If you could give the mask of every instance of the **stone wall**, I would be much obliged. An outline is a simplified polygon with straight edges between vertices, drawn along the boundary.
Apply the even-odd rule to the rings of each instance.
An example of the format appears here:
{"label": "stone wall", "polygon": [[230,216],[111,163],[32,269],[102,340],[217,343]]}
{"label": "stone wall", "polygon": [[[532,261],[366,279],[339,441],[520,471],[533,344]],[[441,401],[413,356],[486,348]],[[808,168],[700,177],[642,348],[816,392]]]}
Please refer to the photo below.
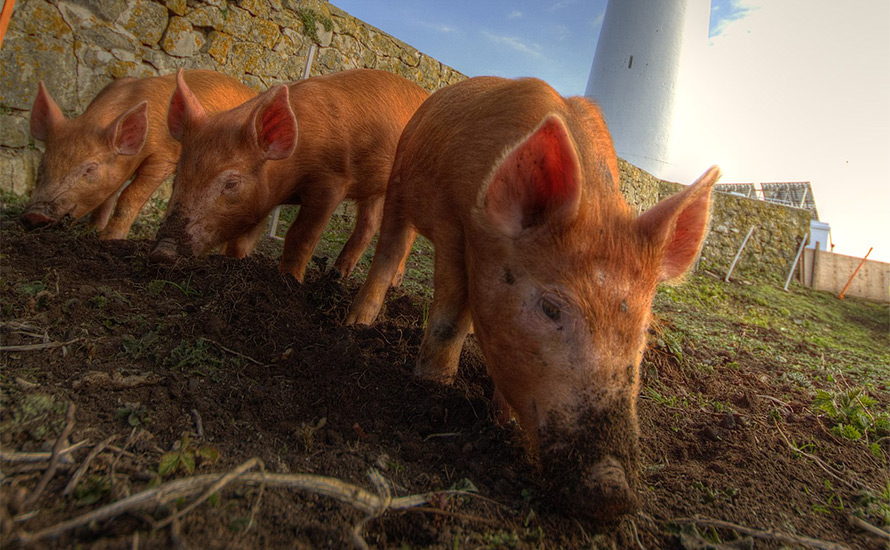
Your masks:
{"label": "stone wall", "polygon": [[619,158],[620,190],[637,213],[647,210],[656,204],[659,199],[659,186],[661,182],[656,177],[624,160]]}
{"label": "stone wall", "polygon": [[318,46],[310,74],[319,75],[357,67],[378,68],[405,76],[431,91],[466,77],[412,47],[351,16],[323,0],[18,0],[0,54],[0,189],[25,195],[35,180],[42,144],[31,139],[28,118],[40,79],[68,117],[81,113],[100,89],[116,78],[126,76],[144,77],[175,72],[177,68],[210,68],[232,75],[260,92],[276,84],[301,78],[312,43]]}
{"label": "stone wall", "polygon": [[[801,240],[807,237],[812,214],[808,210],[789,207],[715,191],[712,195],[711,225],[697,265],[699,271],[706,270],[724,277],[751,227],[756,227],[731,275],[733,279],[762,279],[784,280],[792,266]],[[659,197],[663,198],[679,191],[684,186],[676,183],[659,182]]]}

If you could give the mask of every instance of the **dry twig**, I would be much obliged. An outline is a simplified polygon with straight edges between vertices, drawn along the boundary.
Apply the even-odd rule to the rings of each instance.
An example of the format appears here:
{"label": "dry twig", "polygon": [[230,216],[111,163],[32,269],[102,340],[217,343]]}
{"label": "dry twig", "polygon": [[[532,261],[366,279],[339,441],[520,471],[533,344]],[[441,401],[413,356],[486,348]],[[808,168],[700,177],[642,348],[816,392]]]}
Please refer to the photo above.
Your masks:
{"label": "dry twig", "polygon": [[213,495],[217,493],[226,485],[245,472],[252,469],[257,466],[263,467],[262,461],[257,458],[252,458],[232,471],[224,475],[216,482],[211,485],[204,493],[183,509],[169,516],[155,525],[156,529],[162,528],[174,521],[177,521],[189,513]]}
{"label": "dry twig", "polygon": [[49,342],[37,344],[28,344],[18,345],[0,346],[0,352],[18,352],[37,351],[59,347],[71,344],[81,340],[81,338],[76,338],[65,342]]}
{"label": "dry twig", "polygon": [[216,346],[223,351],[246,360],[259,366],[263,366],[265,364],[253,358],[228,348],[224,346],[213,340],[206,339],[208,341]]}
{"label": "dry twig", "polygon": [[86,457],[81,465],[76,471],[62,493],[63,496],[68,496],[73,492],[80,480],[87,471],[89,466],[96,456],[104,450],[118,435],[112,435],[107,438],[94,447]]}
{"label": "dry twig", "polygon": [[[0,460],[8,462],[37,462],[48,461],[52,456],[52,452],[28,452],[6,451],[0,451]],[[60,460],[64,459],[71,460],[66,455],[84,446],[89,444],[89,440],[82,440],[59,451]]]}
{"label": "dry twig", "polygon": [[[57,537],[69,531],[93,522],[99,522],[148,507],[161,505],[206,491],[200,499],[206,499],[213,493],[208,489],[236,483],[300,490],[327,496],[354,507],[370,517],[378,517],[388,510],[399,510],[411,508],[428,502],[430,495],[414,495],[393,498],[388,495],[378,495],[359,487],[333,478],[307,474],[286,474],[254,473],[242,471],[257,464],[251,460],[235,470],[241,474],[206,474],[170,481],[158,487],[145,490],[113,503],[79,516],[33,533],[21,533],[20,541],[26,544]],[[381,483],[372,476],[375,484]]]}
{"label": "dry twig", "polygon": [[850,523],[880,538],[890,541],[890,533],[865,521],[858,517],[851,514],[848,516]]}
{"label": "dry twig", "polygon": [[66,416],[66,424],[56,441],[53,447],[49,465],[33,491],[24,501],[23,506],[26,509],[35,504],[56,472],[59,463],[60,451],[70,435],[74,425],[74,415],[77,407],[70,401]]}
{"label": "dry twig", "polygon": [[776,429],[789,448],[816,463],[822,469],[831,476],[851,489],[855,491],[864,490],[870,490],[867,486],[856,480],[849,480],[842,476],[840,472],[830,466],[816,456],[806,452],[792,444],[777,424]]}
{"label": "dry twig", "polygon": [[837,543],[801,536],[781,532],[756,529],[725,521],[705,518],[676,518],[669,521],[674,523],[683,524],[689,524],[731,530],[760,539],[776,541],[791,544],[803,545],[822,550],[852,550],[848,546]]}

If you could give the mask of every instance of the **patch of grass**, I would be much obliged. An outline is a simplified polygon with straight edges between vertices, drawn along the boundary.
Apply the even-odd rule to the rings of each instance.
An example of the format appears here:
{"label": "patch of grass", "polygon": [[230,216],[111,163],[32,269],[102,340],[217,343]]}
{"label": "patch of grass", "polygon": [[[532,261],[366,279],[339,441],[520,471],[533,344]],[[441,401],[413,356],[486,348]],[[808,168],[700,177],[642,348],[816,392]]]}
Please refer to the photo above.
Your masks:
{"label": "patch of grass", "polygon": [[[831,428],[832,433],[840,437],[854,441],[862,440],[867,444],[883,437],[890,437],[890,414],[874,411],[878,401],[871,397],[863,386],[833,393],[822,390],[817,390],[813,405],[817,410],[825,413],[834,424]],[[877,452],[880,458],[880,447],[876,445],[871,448],[873,453]]]}
{"label": "patch of grass", "polygon": [[143,358],[152,356],[159,338],[158,332],[150,331],[137,338],[127,334],[123,335],[121,339],[124,352],[133,360],[137,360]]}
{"label": "patch of grass", "polygon": [[0,433],[17,434],[26,433],[33,439],[41,441],[50,437],[60,432],[64,426],[64,415],[66,407],[63,403],[59,403],[53,395],[37,392],[23,395],[9,404],[4,403],[4,421],[0,427]]}
{"label": "patch of grass", "polygon": [[181,283],[177,283],[173,281],[161,279],[156,279],[149,282],[147,289],[153,295],[159,295],[164,287],[169,286],[178,290],[186,297],[195,297],[200,296],[201,292],[192,285],[193,274],[190,274],[187,280]]}
{"label": "patch of grass", "polygon": [[214,346],[202,337],[195,340],[184,340],[170,351],[169,355],[163,360],[163,364],[171,369],[185,371],[203,376],[210,376],[213,380],[221,368],[227,363],[220,358]]}

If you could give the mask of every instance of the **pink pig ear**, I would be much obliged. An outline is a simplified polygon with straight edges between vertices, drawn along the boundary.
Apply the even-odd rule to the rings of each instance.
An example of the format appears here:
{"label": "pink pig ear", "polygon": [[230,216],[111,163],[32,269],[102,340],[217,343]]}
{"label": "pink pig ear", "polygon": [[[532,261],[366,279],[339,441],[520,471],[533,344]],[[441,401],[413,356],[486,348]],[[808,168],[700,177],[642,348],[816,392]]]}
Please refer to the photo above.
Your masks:
{"label": "pink pig ear", "polygon": [[47,91],[44,83],[40,81],[38,87],[38,93],[36,97],[32,108],[30,120],[30,129],[31,133],[34,138],[42,141],[46,141],[51,129],[59,125],[65,118],[59,107],[51,97]]}
{"label": "pink pig ear", "polygon": [[196,124],[205,118],[206,112],[195,95],[190,89],[185,81],[183,69],[179,68],[176,75],[177,85],[172,97],[168,110],[167,124],[171,135],[178,141],[182,141],[186,126]]}
{"label": "pink pig ear", "polygon": [[120,154],[127,155],[134,155],[140,152],[146,140],[148,130],[147,101],[143,101],[118,117],[108,128],[110,140],[113,150]]}
{"label": "pink pig ear", "polygon": [[496,167],[484,195],[484,212],[492,224],[506,236],[515,237],[524,229],[549,221],[571,218],[577,211],[581,189],[581,171],[576,149],[563,120],[558,115],[549,115],[534,132],[510,151]]}
{"label": "pink pig ear", "polygon": [[647,235],[661,253],[661,273],[659,279],[663,281],[674,279],[683,275],[696,257],[705,237],[709,216],[710,192],[722,173],[718,166],[711,166],[696,182],[679,193],[661,201],[638,218],[637,223],[643,233]]}
{"label": "pink pig ear", "polygon": [[253,122],[257,145],[264,154],[267,160],[277,160],[289,157],[295,149],[297,138],[297,122],[289,101],[289,91],[287,85],[280,85],[267,92],[271,97],[265,101],[254,111]]}

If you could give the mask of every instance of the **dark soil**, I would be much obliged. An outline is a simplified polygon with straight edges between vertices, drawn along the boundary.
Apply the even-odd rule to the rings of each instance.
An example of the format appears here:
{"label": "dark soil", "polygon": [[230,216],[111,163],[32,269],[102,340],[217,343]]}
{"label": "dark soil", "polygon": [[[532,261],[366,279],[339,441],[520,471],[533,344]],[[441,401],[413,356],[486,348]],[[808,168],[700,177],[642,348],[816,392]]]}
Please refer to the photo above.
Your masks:
{"label": "dark soil", "polygon": [[[349,329],[340,324],[364,274],[339,282],[324,276],[320,258],[302,285],[277,273],[277,255],[268,249],[240,262],[215,255],[160,268],[145,261],[153,243],[147,240],[103,242],[68,228],[26,233],[7,217],[2,223],[2,345],[0,383],[2,406],[2,547],[18,546],[21,534],[35,532],[164,482],[194,474],[228,472],[254,456],[261,459],[266,472],[320,474],[376,491],[366,475],[370,468],[380,471],[397,497],[459,488],[473,491],[464,495],[440,493],[415,510],[391,511],[366,523],[362,533],[371,548],[781,548],[777,539],[740,540],[737,531],[685,525],[679,518],[703,517],[866,549],[883,548],[881,540],[848,522],[849,514],[864,507],[857,482],[876,491],[890,483],[886,462],[859,445],[837,438],[809,408],[813,396],[782,381],[781,366],[741,350],[720,355],[704,346],[685,346],[683,359],[653,344],[643,363],[644,387],[657,381],[663,400],[646,393],[640,401],[642,512],[615,525],[591,525],[550,507],[534,465],[526,457],[519,428],[497,426],[490,403],[492,388],[478,347],[471,336],[462,354],[459,376],[452,388],[419,382],[411,373],[421,338],[425,298],[395,290],[380,321],[372,328]],[[41,548],[351,548],[352,530],[365,516],[351,506],[308,492],[233,483],[170,527],[154,530],[151,525],[188,505],[188,498],[160,507],[150,506],[76,528],[55,539],[35,544]],[[63,461],[36,502],[27,502],[48,462],[23,462],[9,453],[49,451],[62,430],[69,404],[76,406],[69,442],[88,441]],[[93,460],[73,495],[61,492],[93,447],[110,436],[117,437]],[[843,479],[830,476],[821,464],[789,447],[804,444]],[[691,395],[727,404],[723,411],[688,401]],[[781,333],[761,330],[758,339],[782,339]],[[170,467],[176,449],[184,459]],[[887,385],[874,391],[886,399]]]}

